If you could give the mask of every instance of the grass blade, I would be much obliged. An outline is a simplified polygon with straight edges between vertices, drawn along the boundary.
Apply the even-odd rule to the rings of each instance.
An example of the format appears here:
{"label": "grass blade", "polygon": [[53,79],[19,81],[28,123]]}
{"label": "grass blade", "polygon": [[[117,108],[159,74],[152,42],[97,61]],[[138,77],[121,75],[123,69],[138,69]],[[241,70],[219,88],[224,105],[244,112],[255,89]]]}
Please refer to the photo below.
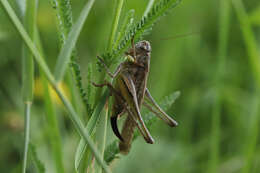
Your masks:
{"label": "grass blade", "polygon": [[30,104],[29,102],[25,104],[25,126],[24,124],[25,129],[24,132],[25,130],[24,144],[24,148],[23,163],[23,169],[22,167],[23,173],[27,172],[26,171],[27,163],[28,150],[29,146],[30,132],[30,118],[31,102]]}
{"label": "grass blade", "polygon": [[[25,118],[25,123],[24,127],[25,127],[24,133],[25,131],[24,140],[24,148],[23,165],[23,169],[22,167],[23,173],[25,173],[26,172],[27,162],[28,151],[30,138],[30,120],[31,106],[33,98],[34,80],[34,64],[32,55],[30,51],[26,46],[24,43],[23,48],[22,70],[22,77],[23,81],[22,88],[23,100],[25,104],[25,110],[24,114]],[[34,41],[34,37],[36,25],[36,0],[27,0],[26,2],[26,6],[24,20],[24,24],[30,38],[31,37]]]}
{"label": "grass blade", "polygon": [[73,50],[75,46],[80,33],[82,29],[86,19],[95,1],[96,0],[89,0],[84,7],[79,17],[76,22],[72,27],[67,39],[66,39],[65,43],[60,52],[58,58],[57,63],[55,67],[55,74],[54,72],[55,79],[59,82],[63,78],[66,68],[67,67],[70,60],[71,55]]}

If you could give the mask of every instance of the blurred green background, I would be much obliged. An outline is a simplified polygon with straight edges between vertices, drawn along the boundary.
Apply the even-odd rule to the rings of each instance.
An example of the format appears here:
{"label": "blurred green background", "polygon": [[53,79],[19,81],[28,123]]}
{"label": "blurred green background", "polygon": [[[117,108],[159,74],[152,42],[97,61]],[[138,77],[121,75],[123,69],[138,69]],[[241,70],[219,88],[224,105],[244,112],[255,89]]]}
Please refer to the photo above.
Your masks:
{"label": "blurred green background", "polygon": [[[151,42],[152,48],[151,66],[148,87],[156,100],[160,101],[166,96],[177,90],[181,91],[181,96],[168,112],[179,122],[179,126],[172,129],[159,120],[152,126],[151,133],[155,139],[155,144],[149,145],[140,137],[133,143],[131,151],[128,156],[121,156],[112,163],[111,167],[114,173],[144,172],[163,173],[174,172],[178,173],[201,172],[215,172],[228,173],[245,171],[245,166],[251,165],[249,172],[260,172],[260,145],[258,140],[259,100],[259,93],[249,56],[241,29],[245,26],[240,24],[235,10],[230,2],[229,25],[227,36],[227,56],[222,59],[219,49],[219,34],[223,28],[219,21],[223,10],[220,5],[220,0],[211,1],[201,0],[184,0],[181,4],[156,24],[150,34],[144,38]],[[9,19],[0,5],[0,136],[0,172],[19,172],[22,163],[24,118],[23,117],[23,104],[21,94],[21,61],[22,41]],[[78,55],[84,81],[86,81],[88,63],[96,61],[96,56],[104,52],[108,41],[113,14],[114,0],[97,0],[94,5],[84,26],[77,44]],[[34,103],[32,108],[31,133],[31,142],[37,146],[37,153],[44,164],[47,172],[54,172],[55,167],[51,153],[40,81],[36,80]],[[59,44],[54,11],[49,1],[39,1],[37,23],[48,65],[53,70],[59,50]],[[63,160],[67,172],[73,172],[74,163],[74,155],[79,138],[67,116],[67,112],[56,98],[58,116],[62,142]],[[244,1],[245,8],[249,16],[248,20],[252,26],[258,49],[260,45],[260,4],[259,0]],[[126,0],[122,13],[126,13],[130,9],[135,9],[135,19],[140,19],[149,0]],[[73,19],[77,18],[85,1],[81,0],[72,0]],[[23,0],[9,1],[20,18],[23,10]],[[114,137],[109,126],[109,140]],[[94,75],[98,76],[99,72],[95,70]],[[40,72],[36,70],[36,77]],[[217,143],[219,138],[219,148]]]}

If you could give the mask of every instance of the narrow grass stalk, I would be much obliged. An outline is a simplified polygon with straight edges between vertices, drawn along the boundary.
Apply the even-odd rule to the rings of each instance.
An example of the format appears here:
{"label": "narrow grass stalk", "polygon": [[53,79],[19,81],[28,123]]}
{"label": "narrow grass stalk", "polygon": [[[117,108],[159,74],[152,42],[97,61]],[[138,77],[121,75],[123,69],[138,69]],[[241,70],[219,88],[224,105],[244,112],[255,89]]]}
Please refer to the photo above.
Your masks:
{"label": "narrow grass stalk", "polygon": [[[24,111],[25,121],[24,126],[25,128],[24,133],[25,131],[24,138],[24,148],[23,165],[23,169],[22,167],[23,173],[25,173],[26,172],[27,162],[28,151],[30,138],[30,128],[31,106],[33,98],[34,80],[34,64],[32,55],[30,51],[26,46],[27,45],[23,45],[23,49],[22,70],[22,77],[23,81],[22,92],[24,104]],[[26,6],[24,20],[24,25],[29,35],[32,39],[33,41],[34,37],[36,18],[36,0],[27,0],[26,2]]]}
{"label": "narrow grass stalk", "polygon": [[25,121],[24,125],[25,129],[24,131],[25,131],[24,143],[24,147],[23,164],[23,169],[22,167],[23,173],[27,172],[26,171],[27,163],[28,150],[29,146],[30,134],[30,114],[31,106],[31,102],[27,102],[26,104],[25,102],[25,113],[24,111],[25,117]]}
{"label": "narrow grass stalk", "polygon": [[143,16],[147,16],[147,15],[150,11],[154,3],[154,0],[149,0],[149,2],[143,15]]}
{"label": "narrow grass stalk", "polygon": [[76,22],[72,27],[67,39],[66,39],[65,43],[60,52],[58,58],[57,63],[55,67],[55,78],[57,81],[57,82],[61,81],[64,75],[66,68],[67,67],[70,60],[71,55],[74,48],[78,39],[80,33],[82,29],[86,19],[95,1],[96,0],[89,0],[85,5],[79,17]]}
{"label": "narrow grass stalk", "polygon": [[112,50],[114,41],[116,36],[116,32],[117,30],[120,17],[121,12],[124,2],[124,0],[115,0],[117,1],[116,6],[115,16],[114,16],[113,20],[112,27],[109,39],[107,50],[110,51]]}
{"label": "narrow grass stalk", "polygon": [[[258,98],[257,102],[259,106],[260,99],[259,101],[260,91],[259,92],[260,84],[260,70],[259,55],[260,57],[257,47],[257,43],[251,26],[250,21],[242,1],[240,0],[232,0],[232,3],[234,7],[236,14],[241,26],[242,34],[244,40],[248,55],[249,61],[251,66],[252,72],[254,76],[256,85],[256,90],[257,100]],[[254,122],[255,123],[249,125],[250,127],[249,131],[248,132],[248,142],[245,146],[246,152],[245,160],[245,164],[242,171],[243,173],[247,173],[251,172],[252,164],[253,164],[252,159],[255,153],[255,150],[257,142],[257,138],[259,133],[258,131],[259,119],[260,119],[259,114],[260,110],[258,108],[257,110],[254,114],[252,122]]]}
{"label": "narrow grass stalk", "polygon": [[43,71],[47,78],[50,83],[62,101],[65,106],[68,110],[70,114],[68,114],[70,118],[78,132],[84,139],[89,145],[94,155],[98,162],[103,168],[106,173],[110,173],[110,171],[108,167],[103,161],[103,159],[101,155],[97,149],[94,143],[90,137],[88,132],[84,130],[84,128],[83,124],[79,118],[71,104],[66,98],[59,88],[58,89],[57,83],[51,73],[41,54],[33,43],[32,41],[23,27],[17,16],[15,14],[13,10],[7,0],[2,0],[0,1],[7,13],[13,23],[26,44],[32,53],[34,55],[35,59]]}
{"label": "narrow grass stalk", "polygon": [[216,93],[215,101],[213,106],[212,119],[212,132],[211,137],[212,135],[211,144],[211,149],[209,163],[209,172],[215,173],[218,172],[218,166],[220,158],[219,147],[221,136],[221,123],[220,125],[221,119],[221,88],[220,84],[221,84],[222,75],[225,70],[225,64],[227,53],[229,22],[230,5],[228,1],[224,0],[220,0],[219,21],[219,31],[218,52],[218,66],[217,71],[216,78],[214,78],[216,86],[215,95]]}

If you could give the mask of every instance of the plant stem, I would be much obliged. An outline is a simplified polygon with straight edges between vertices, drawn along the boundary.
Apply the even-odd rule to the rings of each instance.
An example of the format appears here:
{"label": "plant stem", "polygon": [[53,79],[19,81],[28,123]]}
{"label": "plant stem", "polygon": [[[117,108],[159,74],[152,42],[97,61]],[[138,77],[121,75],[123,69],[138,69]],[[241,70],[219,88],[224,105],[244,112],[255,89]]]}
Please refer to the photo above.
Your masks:
{"label": "plant stem", "polygon": [[[31,106],[33,98],[34,82],[34,63],[32,55],[30,51],[26,46],[27,45],[23,44],[23,48],[22,67],[22,92],[24,104],[24,111],[25,123],[24,128],[25,126],[24,133],[25,131],[24,138],[24,148],[23,165],[23,169],[22,167],[23,173],[25,173],[26,172],[27,162],[28,151],[30,138],[30,120]],[[34,37],[36,25],[36,0],[26,0],[26,6],[24,20],[24,25],[29,35],[28,37],[31,37],[34,41]]]}
{"label": "plant stem", "polygon": [[29,146],[30,134],[30,114],[31,106],[31,102],[27,102],[26,104],[25,102],[25,123],[24,127],[25,127],[24,148],[23,165],[23,169],[22,167],[23,173],[27,172],[26,171],[27,163],[28,150]]}

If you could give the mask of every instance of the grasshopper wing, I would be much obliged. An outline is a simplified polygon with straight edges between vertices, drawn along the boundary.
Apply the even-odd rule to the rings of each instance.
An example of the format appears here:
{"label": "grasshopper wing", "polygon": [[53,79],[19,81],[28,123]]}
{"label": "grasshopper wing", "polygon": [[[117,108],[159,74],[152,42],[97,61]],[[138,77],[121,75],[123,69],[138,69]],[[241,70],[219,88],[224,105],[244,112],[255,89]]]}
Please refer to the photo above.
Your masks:
{"label": "grasshopper wing", "polygon": [[151,95],[148,89],[146,88],[145,96],[146,96],[145,98],[150,104],[154,106],[157,111],[153,110],[149,105],[144,102],[145,103],[144,106],[145,106],[152,111],[156,115],[164,121],[169,125],[173,127],[177,126],[179,124],[174,120],[170,117],[170,116],[165,113],[155,101]]}
{"label": "grasshopper wing", "polygon": [[145,125],[143,120],[141,116],[140,110],[139,108],[137,99],[135,86],[133,81],[128,73],[121,73],[120,78],[120,83],[119,87],[120,87],[121,94],[127,103],[129,107],[129,111],[128,109],[129,114],[136,123],[137,126],[139,130],[143,136],[147,143],[154,143],[154,141],[148,130]]}

